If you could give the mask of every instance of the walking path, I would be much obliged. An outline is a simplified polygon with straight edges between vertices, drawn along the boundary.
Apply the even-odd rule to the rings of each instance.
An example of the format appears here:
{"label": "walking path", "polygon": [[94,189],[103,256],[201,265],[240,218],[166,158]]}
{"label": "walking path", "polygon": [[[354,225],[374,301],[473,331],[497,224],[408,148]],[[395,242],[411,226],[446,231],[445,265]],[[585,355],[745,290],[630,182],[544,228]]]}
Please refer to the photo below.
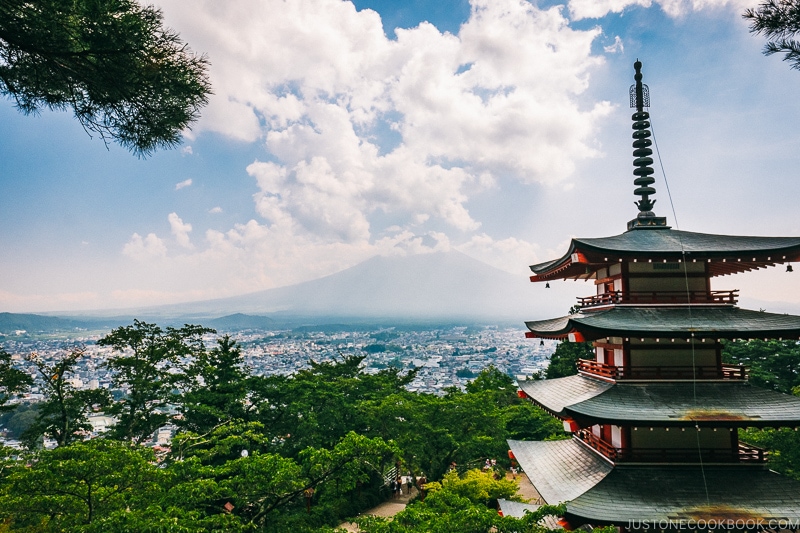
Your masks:
{"label": "walking path", "polygon": [[[403,492],[398,498],[390,499],[367,511],[361,514],[382,517],[391,517],[404,509],[410,500],[417,496],[418,490],[414,487],[412,487],[410,495],[404,485]],[[358,532],[359,530],[356,524],[351,522],[347,522],[338,526],[350,532]]]}
{"label": "walking path", "polygon": [[[398,498],[394,499],[390,499],[362,514],[381,517],[391,517],[404,509],[410,500],[417,496],[417,488],[412,488],[410,494],[406,492],[404,485],[404,493]],[[517,494],[526,499],[531,503],[536,503],[540,497],[525,473],[521,473],[516,476],[519,483],[519,489]],[[338,526],[349,532],[357,533],[359,530],[356,524],[351,522],[347,522]],[[511,478],[510,473],[506,477]]]}

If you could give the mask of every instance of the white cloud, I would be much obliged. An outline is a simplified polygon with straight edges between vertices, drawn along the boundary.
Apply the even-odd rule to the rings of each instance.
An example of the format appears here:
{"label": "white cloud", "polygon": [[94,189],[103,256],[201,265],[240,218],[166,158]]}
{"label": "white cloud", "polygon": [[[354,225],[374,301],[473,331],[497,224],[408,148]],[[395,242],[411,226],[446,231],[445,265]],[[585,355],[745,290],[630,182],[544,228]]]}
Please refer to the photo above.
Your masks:
{"label": "white cloud", "polygon": [[639,6],[647,8],[651,7],[653,3],[657,4],[666,14],[672,17],[680,17],[692,12],[707,9],[729,8],[739,12],[748,7],[752,7],[752,3],[748,0],[569,0],[568,5],[570,14],[575,21],[587,18],[600,18],[610,13],[620,13],[630,6]]}
{"label": "white cloud", "polygon": [[220,206],[216,206],[208,210],[208,212],[211,214],[218,214],[223,212],[223,210]]}
{"label": "white cloud", "polygon": [[174,212],[168,215],[168,219],[171,229],[171,231],[175,238],[178,244],[182,247],[191,249],[193,246],[188,235],[192,230],[191,224],[183,222],[181,218]]}
{"label": "white cloud", "polygon": [[190,178],[176,184],[175,186],[175,190],[179,190],[192,185],[193,182],[191,178]]}
{"label": "white cloud", "polygon": [[577,161],[599,156],[595,132],[611,109],[610,103],[584,98],[592,72],[602,66],[604,57],[592,55],[591,46],[600,29],[573,30],[559,8],[541,9],[524,0],[473,0],[471,16],[456,35],[441,32],[426,22],[413,29],[397,29],[397,40],[386,39],[378,14],[338,0],[194,2],[161,1],[169,25],[181,29],[182,38],[211,57],[211,79],[215,93],[191,136],[213,131],[239,141],[263,143],[266,153],[245,169],[256,181],[255,207],[258,218],[224,231],[208,230],[193,249],[188,235],[192,228],[173,213],[168,216],[174,238],[185,253],[167,255],[164,243],[151,233],[145,240],[135,234],[124,250],[130,256],[160,253],[161,262],[141,266],[141,280],[160,279],[161,302],[203,286],[203,298],[218,297],[293,283],[335,272],[374,255],[423,253],[454,248],[502,268],[531,264],[537,246],[517,239],[480,233],[482,224],[468,208],[470,200],[505,180],[550,185],[567,182]]}
{"label": "white cloud", "polygon": [[187,145],[181,148],[181,154],[186,155],[192,155],[193,153],[193,149],[191,145]]}
{"label": "white cloud", "polygon": [[167,249],[162,240],[153,233],[149,233],[144,239],[138,233],[134,233],[128,243],[122,248],[125,255],[134,259],[143,261],[148,259],[166,256]]}
{"label": "white cloud", "polygon": [[516,274],[531,275],[528,266],[539,262],[539,246],[513,237],[499,240],[495,240],[485,234],[474,235],[469,241],[455,247],[460,251],[474,258],[498,268]]}
{"label": "white cloud", "polygon": [[621,38],[619,36],[615,36],[614,43],[611,45],[603,47],[606,53],[619,53],[624,52],[624,45]]}

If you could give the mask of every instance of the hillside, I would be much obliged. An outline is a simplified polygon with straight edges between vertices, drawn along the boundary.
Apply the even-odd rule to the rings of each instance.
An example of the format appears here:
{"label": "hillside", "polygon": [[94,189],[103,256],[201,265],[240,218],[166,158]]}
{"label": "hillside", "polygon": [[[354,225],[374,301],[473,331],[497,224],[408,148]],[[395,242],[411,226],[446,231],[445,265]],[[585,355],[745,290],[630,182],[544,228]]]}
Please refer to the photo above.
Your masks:
{"label": "hillside", "polygon": [[404,257],[374,257],[346,270],[318,279],[294,285],[229,298],[158,307],[145,311],[160,314],[182,314],[198,316],[217,316],[230,313],[307,316],[393,318],[404,319],[462,319],[523,320],[530,317],[534,302],[535,291],[524,276],[516,276],[492,267],[458,252],[445,252]]}

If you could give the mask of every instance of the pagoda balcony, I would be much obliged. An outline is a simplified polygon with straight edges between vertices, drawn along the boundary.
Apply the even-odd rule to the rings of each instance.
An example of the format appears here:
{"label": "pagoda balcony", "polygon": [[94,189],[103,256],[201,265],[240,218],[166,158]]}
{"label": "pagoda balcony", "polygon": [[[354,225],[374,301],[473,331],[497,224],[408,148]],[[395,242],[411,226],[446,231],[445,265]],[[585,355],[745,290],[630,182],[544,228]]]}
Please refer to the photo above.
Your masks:
{"label": "pagoda balcony", "polygon": [[614,291],[587,297],[577,297],[578,305],[583,308],[607,305],[624,304],[711,304],[719,305],[724,304],[735,305],[738,301],[738,290],[729,290],[727,291],[672,291],[652,291],[632,292]]}
{"label": "pagoda balcony", "polygon": [[585,444],[614,462],[663,463],[693,463],[702,461],[704,463],[764,463],[767,458],[766,450],[740,442],[736,450],[721,448],[635,448],[637,449],[615,447],[595,435],[589,429],[583,429],[576,433],[577,437]]}
{"label": "pagoda balcony", "polygon": [[628,379],[637,380],[691,380],[695,379],[712,380],[746,380],[748,376],[748,370],[746,366],[724,364],[719,367],[715,366],[642,366],[627,368],[610,365],[591,360],[579,359],[577,363],[577,371],[605,379],[622,380]]}

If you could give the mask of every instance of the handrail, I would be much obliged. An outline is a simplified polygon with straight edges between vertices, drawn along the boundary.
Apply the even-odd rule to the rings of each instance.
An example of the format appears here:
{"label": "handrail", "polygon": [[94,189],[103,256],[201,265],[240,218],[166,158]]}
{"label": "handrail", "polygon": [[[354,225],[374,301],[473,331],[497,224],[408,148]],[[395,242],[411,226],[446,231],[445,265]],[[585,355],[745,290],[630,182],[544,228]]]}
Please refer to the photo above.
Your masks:
{"label": "handrail", "polygon": [[643,366],[627,368],[602,363],[592,360],[580,359],[576,362],[578,371],[616,380],[631,379],[709,379],[746,380],[748,376],[748,368],[740,365],[723,364],[719,367],[715,366]]}
{"label": "handrail", "polygon": [[738,289],[734,290],[720,291],[669,291],[636,291],[632,292],[614,291],[587,297],[577,297],[579,307],[589,307],[601,305],[622,304],[651,304],[655,303],[666,304],[706,303],[711,304],[738,304]]}
{"label": "handrail", "polygon": [[619,462],[699,462],[702,458],[702,462],[733,462],[756,463],[765,462],[768,452],[764,449],[739,442],[736,450],[725,448],[623,448],[615,447],[592,433],[587,428],[575,433],[583,442],[610,459]]}

